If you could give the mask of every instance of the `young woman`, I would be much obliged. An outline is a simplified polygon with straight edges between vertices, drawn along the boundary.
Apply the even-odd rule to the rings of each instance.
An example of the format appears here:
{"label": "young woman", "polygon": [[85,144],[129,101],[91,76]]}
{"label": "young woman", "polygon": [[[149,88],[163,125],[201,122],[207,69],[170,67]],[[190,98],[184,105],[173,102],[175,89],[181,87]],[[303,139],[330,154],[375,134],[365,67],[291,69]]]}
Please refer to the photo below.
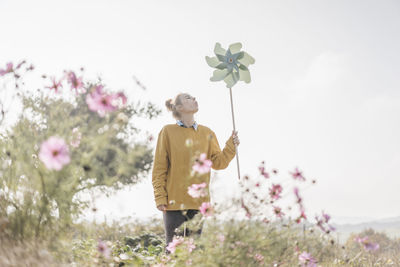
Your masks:
{"label": "young woman", "polygon": [[[172,241],[175,231],[182,223],[193,218],[198,213],[203,202],[210,202],[209,190],[210,172],[196,175],[191,175],[193,162],[193,157],[197,156],[201,153],[205,153],[208,160],[211,160],[213,169],[218,170],[226,168],[234,157],[236,153],[235,147],[240,143],[237,135],[237,131],[232,131],[230,138],[226,141],[224,149],[221,151],[218,141],[214,132],[209,128],[203,125],[198,125],[194,119],[194,115],[198,110],[198,104],[195,98],[186,93],[180,93],[173,99],[166,100],[166,107],[177,121],[175,124],[169,124],[164,126],[159,133],[155,153],[152,174],[152,182],[154,190],[155,201],[157,209],[163,212],[163,217],[166,235],[166,246]],[[193,184],[199,184],[206,183],[206,189],[207,195],[203,197],[194,198],[188,194],[188,187]],[[196,233],[201,234],[201,229]]]}

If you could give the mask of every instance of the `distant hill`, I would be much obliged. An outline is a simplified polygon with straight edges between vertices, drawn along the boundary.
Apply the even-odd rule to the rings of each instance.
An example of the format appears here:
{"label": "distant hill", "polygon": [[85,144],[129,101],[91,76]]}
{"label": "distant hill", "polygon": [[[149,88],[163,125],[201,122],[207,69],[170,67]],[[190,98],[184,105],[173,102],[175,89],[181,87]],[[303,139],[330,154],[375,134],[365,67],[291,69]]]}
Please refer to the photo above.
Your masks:
{"label": "distant hill", "polygon": [[332,225],[337,228],[336,233],[340,243],[345,242],[351,233],[357,233],[361,232],[366,229],[371,228],[377,231],[386,233],[389,237],[394,238],[400,238],[400,216],[397,217],[389,218],[358,223],[337,224],[333,223]]}

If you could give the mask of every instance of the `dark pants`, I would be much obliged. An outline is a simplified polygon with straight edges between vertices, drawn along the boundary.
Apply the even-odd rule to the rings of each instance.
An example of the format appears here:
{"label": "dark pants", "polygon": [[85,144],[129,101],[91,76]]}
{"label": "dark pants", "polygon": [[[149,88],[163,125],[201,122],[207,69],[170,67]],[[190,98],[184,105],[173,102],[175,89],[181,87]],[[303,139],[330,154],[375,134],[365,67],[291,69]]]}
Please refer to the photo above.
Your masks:
{"label": "dark pants", "polygon": [[[185,233],[175,233],[175,229],[176,229],[183,223],[193,218],[199,211],[199,210],[190,209],[188,210],[184,210],[188,212],[184,215],[183,211],[179,210],[169,210],[163,212],[163,217],[165,229],[166,243],[166,248],[173,239],[174,234],[175,235],[180,236],[184,236],[182,235],[188,236],[193,233],[195,233],[199,235],[201,235],[203,225],[201,224],[200,228],[196,231],[195,232],[187,228],[186,227]],[[170,251],[166,250],[165,250],[168,255]]]}

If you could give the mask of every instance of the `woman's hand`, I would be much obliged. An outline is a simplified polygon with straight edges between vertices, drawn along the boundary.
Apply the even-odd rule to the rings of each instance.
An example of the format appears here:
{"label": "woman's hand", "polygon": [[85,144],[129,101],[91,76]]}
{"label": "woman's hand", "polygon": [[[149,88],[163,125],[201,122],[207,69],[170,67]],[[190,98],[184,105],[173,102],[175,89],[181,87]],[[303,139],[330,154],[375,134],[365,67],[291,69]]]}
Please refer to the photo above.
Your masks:
{"label": "woman's hand", "polygon": [[240,142],[237,135],[238,133],[238,131],[232,131],[232,135],[234,144],[237,146],[241,143]]}
{"label": "woman's hand", "polygon": [[162,205],[164,204],[157,206],[157,210],[158,209],[161,211],[166,211],[166,205]]}

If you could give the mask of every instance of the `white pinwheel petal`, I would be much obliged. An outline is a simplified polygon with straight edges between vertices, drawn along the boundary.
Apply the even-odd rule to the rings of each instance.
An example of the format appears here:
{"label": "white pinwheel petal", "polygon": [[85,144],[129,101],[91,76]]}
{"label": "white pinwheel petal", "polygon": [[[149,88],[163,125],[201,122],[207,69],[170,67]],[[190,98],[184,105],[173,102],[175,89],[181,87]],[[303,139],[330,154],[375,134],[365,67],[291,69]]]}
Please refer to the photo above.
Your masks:
{"label": "white pinwheel petal", "polygon": [[210,57],[206,56],[206,60],[208,65],[211,67],[215,67],[219,65],[220,63],[220,62],[217,57]]}
{"label": "white pinwheel petal", "polygon": [[239,68],[239,72],[240,80],[246,82],[246,83],[250,83],[251,79],[249,70],[247,68],[244,70],[241,68]]}
{"label": "white pinwheel petal", "polygon": [[239,41],[238,43],[231,44],[229,47],[229,51],[230,50],[232,54],[236,54],[236,53],[240,52],[241,47],[242,49],[242,45]]}
{"label": "white pinwheel petal", "polygon": [[221,47],[221,44],[217,42],[215,45],[214,52],[217,55],[225,56],[226,52],[226,50],[225,49]]}
{"label": "white pinwheel petal", "polygon": [[247,67],[251,64],[254,64],[255,63],[255,59],[248,54],[249,53],[244,52],[244,54],[242,58],[238,60],[239,62]]}
{"label": "white pinwheel petal", "polygon": [[226,84],[227,88],[231,88],[236,84],[237,80],[235,80],[233,72],[231,73],[227,76],[226,76],[224,80]]}
{"label": "white pinwheel petal", "polygon": [[228,74],[230,72],[226,69],[221,69],[223,70],[217,69],[215,71],[214,69],[213,76],[209,79],[212,81],[219,81],[223,80]]}

